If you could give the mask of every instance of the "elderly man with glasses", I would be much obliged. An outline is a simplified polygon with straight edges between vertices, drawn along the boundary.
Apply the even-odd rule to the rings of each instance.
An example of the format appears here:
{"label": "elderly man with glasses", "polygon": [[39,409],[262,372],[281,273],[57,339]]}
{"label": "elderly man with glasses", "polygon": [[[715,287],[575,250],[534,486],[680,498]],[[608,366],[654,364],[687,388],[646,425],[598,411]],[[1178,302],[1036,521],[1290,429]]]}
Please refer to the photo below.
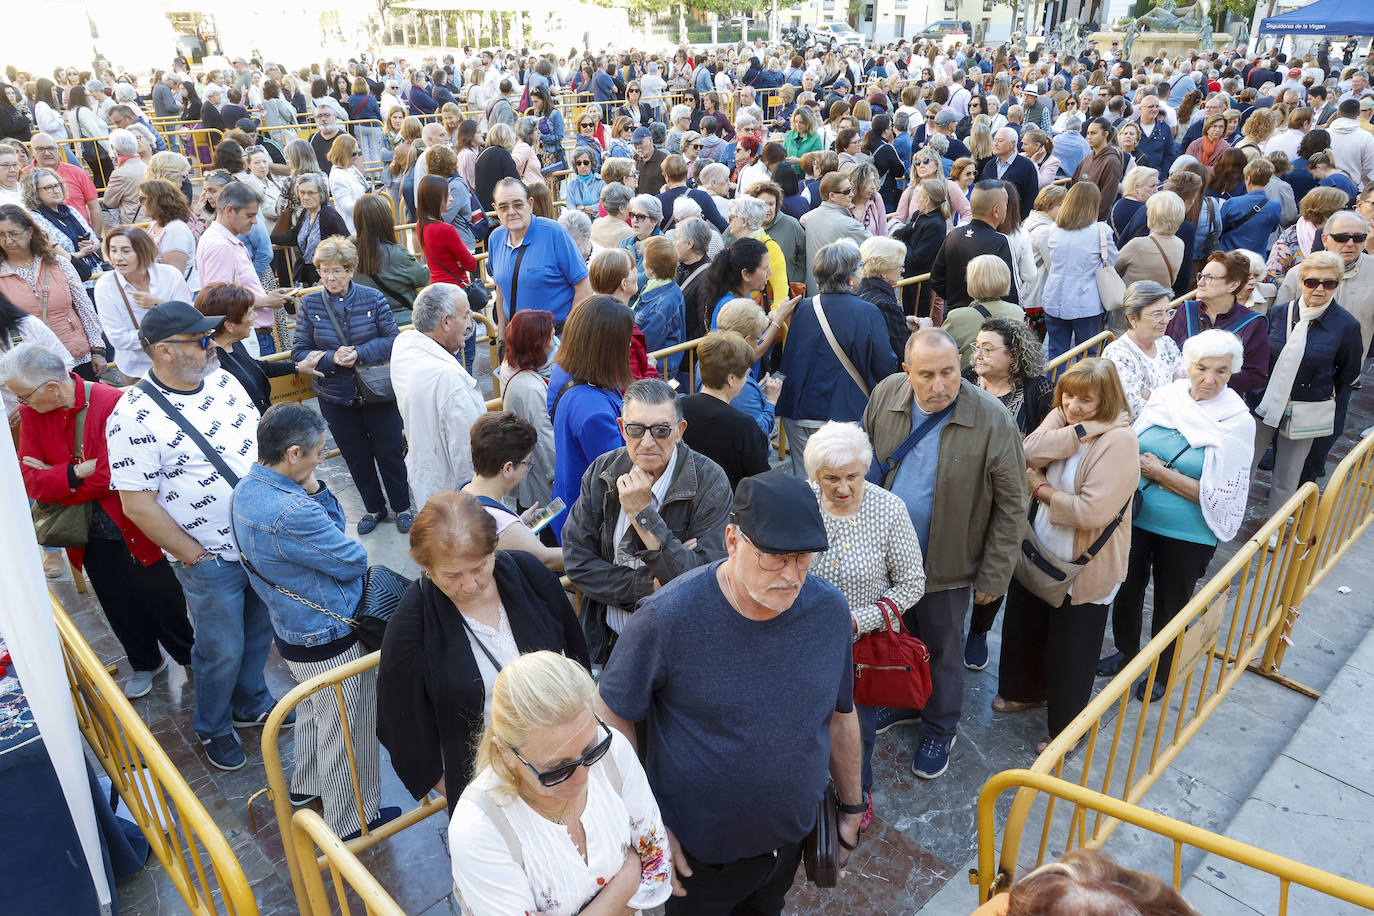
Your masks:
{"label": "elderly man with glasses", "polygon": [[545,309],[553,313],[558,327],[562,325],[573,305],[592,295],[587,268],[580,251],[568,232],[554,220],[534,215],[528,191],[520,179],[504,178],[493,189],[493,203],[500,225],[488,239],[489,269],[496,286],[493,301],[500,331],[504,333],[505,322],[521,308]]}
{"label": "elderly man with glasses", "polygon": [[776,471],[741,480],[723,536],[726,559],[689,571],[639,603],[601,676],[598,707],[604,721],[636,741],[636,723],[650,722],[647,775],[669,833],[675,894],[666,903],[666,913],[782,913],[818,803],[832,778],[840,805],[840,844],[851,851],[857,843],[864,806],[861,787],[862,747],[853,697],[852,626],[848,604],[833,586],[809,574],[815,554],[829,545],[819,506],[807,483]]}
{"label": "elderly man with glasses", "polygon": [[622,416],[617,420],[626,445],[596,458],[582,479],[582,488],[562,532],[566,573],[583,596],[581,616],[593,664],[603,664],[638,601],[685,572],[725,557],[724,532],[732,492],[726,474],[717,464],[681,442],[686,426],[673,388],[657,378],[634,381],[624,392]]}

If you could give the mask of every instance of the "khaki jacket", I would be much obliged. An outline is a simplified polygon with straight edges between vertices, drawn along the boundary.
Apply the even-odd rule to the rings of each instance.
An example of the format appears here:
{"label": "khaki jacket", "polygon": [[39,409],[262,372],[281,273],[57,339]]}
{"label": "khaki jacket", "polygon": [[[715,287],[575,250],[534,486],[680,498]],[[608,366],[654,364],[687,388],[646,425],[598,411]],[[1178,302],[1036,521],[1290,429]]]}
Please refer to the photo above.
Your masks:
{"label": "khaki jacket", "polygon": [[[1082,446],[1085,450],[1075,473],[1076,493],[1056,491],[1048,504],[1049,520],[1052,524],[1075,529],[1074,549],[1076,557],[1095,541],[1132,497],[1140,479],[1138,438],[1129,425],[1118,426],[1083,444],[1065,420],[1061,410],[1050,411],[1037,430],[1027,436],[1024,445],[1027,465],[1042,469],[1054,461],[1070,457]],[[1073,604],[1100,604],[1125,579],[1131,540],[1131,519],[1129,509],[1121,524],[1095,557],[1087,563],[1073,582]]]}
{"label": "khaki jacket", "polygon": [[[925,560],[927,594],[968,585],[988,595],[1004,595],[1014,570],[1026,522],[1028,507],[1024,455],[1015,422],[998,400],[969,382],[963,380],[952,415],[941,433],[934,503]],[[896,373],[881,381],[873,392],[862,420],[879,461],[886,461],[911,432],[912,391],[904,373]],[[890,488],[896,468],[882,482]]]}

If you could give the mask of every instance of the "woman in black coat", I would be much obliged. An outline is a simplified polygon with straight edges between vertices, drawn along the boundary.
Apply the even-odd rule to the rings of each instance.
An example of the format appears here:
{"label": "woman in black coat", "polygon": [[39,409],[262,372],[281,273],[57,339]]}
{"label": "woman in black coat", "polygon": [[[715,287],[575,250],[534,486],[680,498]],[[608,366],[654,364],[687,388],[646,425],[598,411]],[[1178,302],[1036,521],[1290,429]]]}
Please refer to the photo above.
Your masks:
{"label": "woman in black coat", "polygon": [[432,495],[417,515],[411,533],[411,554],[423,569],[423,576],[409,588],[388,625],[382,649],[378,685],[378,736],[389,752],[395,772],[416,800],[435,789],[446,795],[450,814],[472,774],[475,745],[485,725],[497,670],[519,654],[540,650],[559,652],[588,668],[589,658],[582,630],[557,576],[530,553],[496,551],[497,527],[494,514],[466,492],[447,491]]}
{"label": "woman in black coat", "polygon": [[224,318],[215,332],[215,343],[219,350],[219,366],[235,377],[243,387],[261,414],[271,406],[271,379],[296,374],[321,375],[316,369],[320,357],[309,357],[297,364],[289,360],[264,361],[253,357],[242,343],[254,333],[253,294],[242,286],[223,282],[213,282],[202,288],[197,295],[194,304],[204,315]]}
{"label": "woman in black coat", "polygon": [[[895,233],[894,237],[906,244],[907,252],[903,276],[908,277],[929,273],[947,233],[949,214],[947,183],[939,178],[922,180],[915,193],[917,213],[910,222]],[[920,296],[917,300],[917,284],[908,285],[902,289],[903,308],[906,314],[930,316],[933,290],[928,282],[919,284]]]}
{"label": "woman in black coat", "polygon": [[271,234],[271,240],[274,245],[293,247],[295,251],[295,264],[293,279],[305,286],[319,285],[319,274],[313,263],[315,250],[319,242],[333,236],[351,236],[343,217],[329,204],[329,182],[322,173],[304,173],[296,177],[293,192],[301,207],[289,231]]}

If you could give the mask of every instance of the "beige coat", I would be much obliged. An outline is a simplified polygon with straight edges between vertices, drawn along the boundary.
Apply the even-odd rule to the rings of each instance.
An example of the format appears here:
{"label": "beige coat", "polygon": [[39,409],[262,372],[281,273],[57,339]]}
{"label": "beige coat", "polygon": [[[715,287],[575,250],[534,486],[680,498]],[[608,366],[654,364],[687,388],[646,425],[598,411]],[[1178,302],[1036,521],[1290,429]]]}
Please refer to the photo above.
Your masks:
{"label": "beige coat", "polygon": [[[1172,289],[1177,273],[1185,266],[1183,241],[1176,236],[1163,236],[1152,233],[1148,236],[1133,238],[1122,246],[1115,267],[1127,287],[1139,280],[1152,280]],[[1168,260],[1160,252],[1161,247]]]}
{"label": "beige coat", "polygon": [[[1050,412],[1037,430],[1026,437],[1024,445],[1027,466],[1043,469],[1053,461],[1069,458],[1082,446],[1085,450],[1075,475],[1076,493],[1055,491],[1048,506],[1051,524],[1075,529],[1074,553],[1079,556],[1103,531],[1130,500],[1139,483],[1139,446],[1136,434],[1126,423],[1086,442],[1081,442],[1072,428],[1067,426],[1062,411],[1057,409]],[[1128,507],[1126,516],[1110,539],[1074,580],[1074,604],[1102,603],[1125,578],[1130,549],[1131,521]]]}

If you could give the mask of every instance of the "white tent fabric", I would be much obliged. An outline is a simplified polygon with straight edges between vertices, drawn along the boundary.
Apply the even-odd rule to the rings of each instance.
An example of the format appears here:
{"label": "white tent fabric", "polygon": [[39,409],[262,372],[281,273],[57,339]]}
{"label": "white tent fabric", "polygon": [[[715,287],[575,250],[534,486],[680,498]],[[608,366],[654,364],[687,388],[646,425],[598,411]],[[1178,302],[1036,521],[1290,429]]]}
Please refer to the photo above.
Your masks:
{"label": "white tent fabric", "polygon": [[[0,531],[8,531],[0,557],[0,582],[6,583],[6,600],[0,602],[0,632],[22,678],[24,691],[65,796],[97,894],[106,913],[113,899],[106,877],[83,751],[83,740],[78,729],[38,546],[33,531],[29,506],[11,437],[4,433],[0,447]],[[22,880],[22,876],[8,876],[13,880]]]}

